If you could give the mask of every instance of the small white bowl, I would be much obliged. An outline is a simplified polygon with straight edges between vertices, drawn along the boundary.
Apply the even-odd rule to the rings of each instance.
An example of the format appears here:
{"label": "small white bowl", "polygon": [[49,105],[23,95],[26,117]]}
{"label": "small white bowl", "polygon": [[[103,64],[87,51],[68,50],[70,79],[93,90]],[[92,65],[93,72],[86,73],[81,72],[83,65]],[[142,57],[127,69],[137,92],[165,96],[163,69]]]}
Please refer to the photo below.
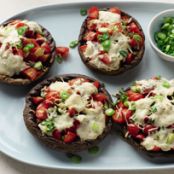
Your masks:
{"label": "small white bowl", "polygon": [[168,61],[173,62],[174,62],[174,56],[169,55],[163,52],[158,48],[155,39],[154,41],[154,36],[155,32],[159,31],[160,29],[160,27],[163,21],[164,17],[174,17],[174,9],[168,9],[170,10],[166,10],[159,13],[153,17],[148,26],[148,36],[150,43],[152,47],[159,56],[161,58]]}

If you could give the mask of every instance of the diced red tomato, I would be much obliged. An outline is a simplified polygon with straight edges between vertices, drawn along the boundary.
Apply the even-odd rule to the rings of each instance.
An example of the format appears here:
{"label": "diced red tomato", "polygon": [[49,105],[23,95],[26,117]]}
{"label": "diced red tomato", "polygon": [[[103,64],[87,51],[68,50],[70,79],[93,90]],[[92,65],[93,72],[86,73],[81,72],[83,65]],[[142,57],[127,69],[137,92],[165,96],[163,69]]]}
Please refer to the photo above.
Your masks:
{"label": "diced red tomato", "polygon": [[138,136],[137,134],[135,138],[141,141],[143,141],[145,137],[143,134],[138,134]]}
{"label": "diced red tomato", "polygon": [[98,18],[99,14],[99,8],[95,6],[94,6],[90,8],[89,7],[87,14],[88,12],[88,17],[93,18],[91,19],[95,19]]}
{"label": "diced red tomato", "polygon": [[124,124],[125,123],[125,119],[123,117],[122,113],[118,114],[118,110],[116,110],[114,116],[113,114],[112,118],[115,123]]}
{"label": "diced red tomato", "polygon": [[123,117],[123,118],[127,120],[128,122],[133,113],[132,111],[126,108],[124,108],[124,110],[123,108],[121,112]]}
{"label": "diced red tomato", "polygon": [[135,33],[138,33],[139,35],[140,31],[137,25],[133,22],[131,23],[130,23],[128,27],[128,31]]}
{"label": "diced red tomato", "polygon": [[133,54],[131,53],[129,53],[126,59],[126,63],[131,63],[133,59]]}
{"label": "diced red tomato", "polygon": [[50,54],[51,53],[51,49],[48,43],[43,43],[45,44],[42,44],[41,48],[45,49],[44,50],[44,54]]}
{"label": "diced red tomato", "polygon": [[41,103],[42,104],[39,104],[36,110],[36,117],[40,120],[45,120],[47,117],[47,106],[46,108],[45,104]]}
{"label": "diced red tomato", "polygon": [[125,104],[124,106],[123,102],[119,101],[121,102],[118,102],[117,106],[120,108],[125,108]]}
{"label": "diced red tomato", "polygon": [[61,137],[61,132],[60,131],[56,129],[56,130],[53,131],[52,135],[54,138],[59,140]]}
{"label": "diced red tomato", "polygon": [[137,136],[140,130],[138,126],[134,124],[129,124],[127,128],[130,135],[134,136],[133,137]]}
{"label": "diced red tomato", "polygon": [[32,44],[30,43],[34,44],[35,47],[39,47],[39,45],[36,41],[36,39],[28,38],[24,38],[26,39],[22,39],[22,43],[24,46],[28,44]]}
{"label": "diced red tomato", "polygon": [[35,35],[34,31],[30,30],[27,30],[25,33],[25,37],[30,38],[34,38],[35,36]]}
{"label": "diced red tomato", "polygon": [[161,148],[157,146],[154,146],[152,150],[152,151],[157,152],[161,150]]}
{"label": "diced red tomato", "polygon": [[105,64],[107,65],[111,63],[110,59],[109,58],[108,54],[103,54],[102,57],[101,56],[99,60]]}
{"label": "diced red tomato", "polygon": [[22,57],[24,56],[24,54],[22,50],[15,47],[13,47],[12,50],[14,55],[18,55]]}
{"label": "diced red tomato", "polygon": [[95,81],[94,83],[93,81],[93,85],[97,88],[101,87],[100,86],[100,85],[99,81]]}
{"label": "diced red tomato", "polygon": [[67,47],[57,47],[56,49],[56,53],[62,57],[63,58],[67,58],[69,54],[69,48]]}
{"label": "diced red tomato", "polygon": [[69,116],[72,117],[76,114],[77,114],[77,110],[74,108],[70,108],[68,111]]}
{"label": "diced red tomato", "polygon": [[33,81],[33,80],[37,79],[37,78],[39,74],[39,73],[35,68],[29,67],[31,68],[28,68],[22,71],[21,73],[28,78]]}
{"label": "diced red tomato", "polygon": [[[93,23],[89,22],[87,24],[87,29],[90,31],[96,31],[97,27],[97,25]],[[91,21],[90,19],[89,21]]]}
{"label": "diced red tomato", "polygon": [[19,22],[16,26],[16,28],[19,28],[26,25],[25,23],[21,22]]}
{"label": "diced red tomato", "polygon": [[69,131],[74,133],[74,131],[75,133],[78,127],[79,127],[80,123],[78,120],[74,120],[73,126],[67,129],[66,128],[66,132],[70,132]]}
{"label": "diced red tomato", "polygon": [[68,131],[64,138],[64,142],[66,143],[70,143],[74,141],[77,137],[77,135],[75,133]]}
{"label": "diced red tomato", "polygon": [[110,9],[109,7],[109,12],[116,13],[117,14],[121,14],[121,12],[119,8],[117,7],[111,7]]}
{"label": "diced red tomato", "polygon": [[157,127],[153,125],[148,124],[148,126],[147,124],[144,128],[144,133],[147,135],[151,132],[157,129]]}
{"label": "diced red tomato", "polygon": [[93,97],[94,100],[99,101],[103,103],[107,100],[107,96],[103,93],[97,93],[99,94],[94,94]]}
{"label": "diced red tomato", "polygon": [[35,105],[37,105],[41,103],[44,99],[45,98],[41,97],[37,96],[38,97],[32,97],[32,100]]}
{"label": "diced red tomato", "polygon": [[144,95],[140,93],[137,93],[130,90],[127,91],[128,99],[131,101],[136,101],[140,99],[144,98]]}
{"label": "diced red tomato", "polygon": [[137,45],[138,44],[137,41],[132,38],[131,38],[129,42],[130,46],[133,48],[135,48]]}
{"label": "diced red tomato", "polygon": [[50,56],[49,54],[46,54],[42,55],[42,56],[38,58],[41,62],[47,62],[49,60]]}
{"label": "diced red tomato", "polygon": [[96,39],[96,32],[90,31],[88,32],[86,32],[84,37],[82,38],[86,41],[92,41]]}
{"label": "diced red tomato", "polygon": [[87,47],[87,45],[82,45],[81,47],[80,45],[80,50],[81,52],[85,52]]}
{"label": "diced red tomato", "polygon": [[55,101],[59,99],[60,97],[59,93],[56,91],[50,91],[46,94],[45,98],[46,98],[45,102],[50,103],[51,106]]}

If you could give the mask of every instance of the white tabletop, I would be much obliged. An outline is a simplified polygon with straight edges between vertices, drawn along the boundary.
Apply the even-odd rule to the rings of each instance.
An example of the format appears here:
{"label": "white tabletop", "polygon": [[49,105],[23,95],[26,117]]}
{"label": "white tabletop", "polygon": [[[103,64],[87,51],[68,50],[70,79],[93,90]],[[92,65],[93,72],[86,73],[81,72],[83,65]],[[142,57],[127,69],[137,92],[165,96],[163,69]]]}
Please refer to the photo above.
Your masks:
{"label": "white tabletop", "polygon": [[[21,163],[4,155],[0,152],[0,174],[55,174],[59,173],[66,174],[74,173],[79,174],[83,173],[84,174],[89,172],[72,171],[60,171],[51,169],[47,169],[38,167],[36,167]],[[43,5],[58,3],[61,3],[76,2],[81,0],[0,0],[1,1],[0,10],[0,22],[17,13],[24,10]],[[131,172],[118,172],[117,173],[134,174],[139,174],[137,173],[146,174],[151,174],[152,172],[152,171],[141,171],[143,172],[137,171],[133,171]],[[157,171],[158,170],[154,171],[153,172],[153,174],[171,174],[174,172],[171,170],[167,170]],[[174,0],[157,0],[160,1],[166,2],[166,1],[174,3]],[[90,172],[90,173],[94,174],[98,174],[102,172]],[[109,173],[115,173],[117,172],[108,172]],[[91,0],[89,1],[93,1],[95,0]]]}

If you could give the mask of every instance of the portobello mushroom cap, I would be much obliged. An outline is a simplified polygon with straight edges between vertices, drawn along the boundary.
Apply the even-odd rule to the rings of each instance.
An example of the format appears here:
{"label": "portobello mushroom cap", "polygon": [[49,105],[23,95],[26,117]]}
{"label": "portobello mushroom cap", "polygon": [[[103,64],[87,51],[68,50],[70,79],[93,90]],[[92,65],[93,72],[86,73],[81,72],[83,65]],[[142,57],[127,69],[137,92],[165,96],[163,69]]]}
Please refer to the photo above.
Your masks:
{"label": "portobello mushroom cap", "polygon": [[[32,134],[48,147],[53,149],[58,150],[69,153],[79,152],[80,151],[85,150],[96,145],[105,138],[106,135],[111,131],[112,123],[111,119],[110,118],[108,122],[106,122],[106,126],[104,129],[103,133],[96,138],[98,139],[85,141],[78,140],[70,143],[66,143],[62,140],[58,140],[50,136],[44,135],[42,133],[39,127],[38,126],[37,120],[35,114],[35,109],[36,109],[33,105],[32,100],[32,96],[36,96],[40,94],[41,89],[45,86],[47,86],[56,81],[60,81],[64,80],[65,82],[72,79],[77,78],[83,78],[88,79],[92,82],[96,81],[96,80],[87,76],[78,74],[63,74],[65,75],[61,75],[48,79],[45,80],[36,86],[30,91],[26,97],[26,101],[25,106],[23,113],[24,121],[26,126],[30,132]],[[103,92],[107,96],[110,107],[111,107],[112,99],[110,95],[105,88],[103,84],[101,84],[99,88],[99,92]]]}
{"label": "portobello mushroom cap", "polygon": [[[47,61],[44,65],[45,67],[43,72],[34,80],[33,81],[24,77],[20,75],[16,75],[12,77],[5,75],[0,74],[0,82],[5,83],[12,85],[28,85],[40,79],[42,79],[43,76],[49,71],[51,67],[54,62],[56,54],[56,45],[54,40],[50,32],[45,28],[39,24],[39,25],[42,29],[44,37],[47,38],[49,45],[51,49],[51,53],[50,56],[49,61]],[[7,21],[1,24],[1,26],[5,26],[9,24],[10,23],[11,23],[16,20],[20,20],[21,19],[17,19],[13,20]]]}
{"label": "portobello mushroom cap", "polygon": [[[108,71],[104,68],[99,68],[93,64],[91,64],[88,58],[87,59],[81,50],[80,51],[80,46],[84,45],[85,42],[87,42],[83,40],[84,35],[87,30],[87,22],[89,19],[89,17],[86,18],[83,23],[80,30],[80,33],[78,41],[79,41],[78,50],[80,56],[85,65],[90,69],[97,72],[108,75],[118,75],[125,72],[130,69],[134,68],[135,66],[139,64],[143,57],[145,49],[145,43],[144,45],[145,37],[145,36],[142,28],[138,21],[134,18],[128,14],[123,11],[121,11],[121,16],[128,16],[126,17],[131,18],[131,22],[134,22],[138,27],[141,33],[141,34],[143,41],[143,45],[140,50],[139,50],[137,54],[132,61],[128,64],[124,62],[121,62],[120,65],[119,69],[115,70]],[[107,12],[108,8],[106,9],[101,9]]]}
{"label": "portobello mushroom cap", "polygon": [[[125,135],[127,132],[127,126],[124,124],[115,123],[113,120],[113,130],[114,130],[120,135],[123,140],[129,144],[136,150],[137,150],[148,158],[148,159],[155,160],[154,162],[159,159],[169,158],[173,158],[174,156],[174,150],[166,151],[149,151],[145,149],[146,148],[142,146],[138,140],[136,140],[130,136],[125,137]],[[116,95],[117,99],[119,99],[119,95]],[[131,88],[128,88],[124,91],[127,91]]]}

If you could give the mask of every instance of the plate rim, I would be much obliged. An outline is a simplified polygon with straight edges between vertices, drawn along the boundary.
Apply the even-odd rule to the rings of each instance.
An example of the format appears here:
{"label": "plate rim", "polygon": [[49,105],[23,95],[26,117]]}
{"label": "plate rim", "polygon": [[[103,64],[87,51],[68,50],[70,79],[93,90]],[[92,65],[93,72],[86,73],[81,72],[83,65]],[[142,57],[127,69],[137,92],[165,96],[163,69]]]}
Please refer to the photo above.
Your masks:
{"label": "plate rim", "polygon": [[[38,5],[35,7],[31,8],[27,8],[23,10],[18,13],[14,13],[13,15],[9,16],[0,22],[2,23],[15,17],[21,15],[25,13],[29,13],[32,11],[36,11],[41,9],[41,10],[54,7],[63,7],[80,6],[85,4],[86,5],[98,5],[105,4],[107,3],[109,7],[111,3],[112,4],[114,3],[123,4],[153,4],[151,5],[159,4],[164,5],[162,4],[169,5],[174,5],[174,2],[155,1],[155,0],[150,1],[146,0],[139,1],[135,0],[114,0],[116,1],[108,0],[109,1],[103,0],[78,0],[74,2],[58,2],[50,4],[42,5]],[[70,171],[152,171],[159,170],[174,169],[174,163],[172,166],[171,163],[164,166],[158,166],[135,168],[103,168],[96,167],[94,168],[80,167],[80,163],[77,167],[77,165],[68,167],[64,167],[52,165],[45,165],[32,163],[31,161],[24,160],[19,157],[15,157],[15,156],[6,151],[3,151],[3,146],[0,142],[0,153],[1,153],[6,156],[11,158],[16,161],[32,166],[50,169],[53,169]]]}

